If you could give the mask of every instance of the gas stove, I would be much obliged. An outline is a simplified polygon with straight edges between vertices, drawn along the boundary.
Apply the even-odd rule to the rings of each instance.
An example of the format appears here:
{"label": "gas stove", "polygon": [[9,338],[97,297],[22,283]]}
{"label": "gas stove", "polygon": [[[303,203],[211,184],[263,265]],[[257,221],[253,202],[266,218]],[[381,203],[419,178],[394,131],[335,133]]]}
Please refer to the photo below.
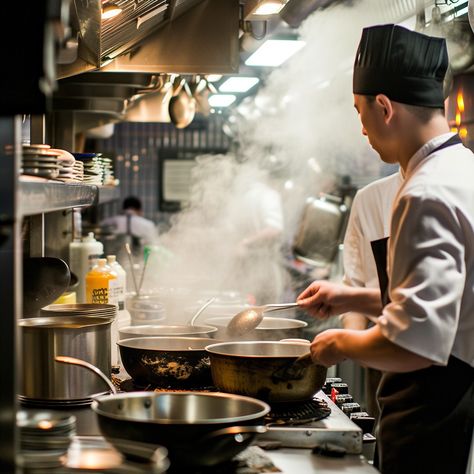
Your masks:
{"label": "gas stove", "polygon": [[[330,446],[349,454],[361,454],[364,432],[371,431],[360,427],[366,427],[368,423],[362,424],[357,420],[361,419],[366,422],[372,420],[366,413],[360,411],[360,405],[353,401],[352,397],[348,392],[348,386],[339,378],[328,378],[322,390],[315,395],[312,400],[301,402],[271,404],[271,411],[264,420],[268,431],[258,436],[258,444],[264,446],[291,448],[317,448]],[[114,380],[120,391],[128,392],[142,390],[162,392],[176,389],[149,386],[145,387],[136,385],[131,379],[118,377]],[[214,386],[208,387],[194,387],[192,391],[211,392],[218,391]],[[351,420],[352,415],[358,424]]]}

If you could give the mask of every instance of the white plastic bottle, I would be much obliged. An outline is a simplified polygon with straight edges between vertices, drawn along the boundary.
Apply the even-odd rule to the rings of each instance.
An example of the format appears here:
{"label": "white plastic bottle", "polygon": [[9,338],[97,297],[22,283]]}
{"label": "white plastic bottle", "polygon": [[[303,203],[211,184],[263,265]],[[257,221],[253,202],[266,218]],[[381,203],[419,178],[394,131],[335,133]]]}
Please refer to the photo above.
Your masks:
{"label": "white plastic bottle", "polygon": [[117,296],[118,312],[116,321],[112,325],[111,329],[112,333],[111,335],[112,339],[112,365],[120,364],[119,349],[116,343],[119,339],[119,329],[130,324],[130,314],[125,307],[126,281],[126,272],[117,260],[115,255],[107,255],[107,261],[108,265],[117,276],[116,290]]}
{"label": "white plastic bottle", "polygon": [[69,262],[71,271],[77,275],[79,284],[76,291],[77,293],[77,303],[86,303],[85,286],[85,279],[86,275],[92,267],[94,260],[100,257],[103,253],[103,244],[94,238],[94,235],[91,231],[86,238],[85,236],[81,241],[77,239],[70,243],[69,248]]}

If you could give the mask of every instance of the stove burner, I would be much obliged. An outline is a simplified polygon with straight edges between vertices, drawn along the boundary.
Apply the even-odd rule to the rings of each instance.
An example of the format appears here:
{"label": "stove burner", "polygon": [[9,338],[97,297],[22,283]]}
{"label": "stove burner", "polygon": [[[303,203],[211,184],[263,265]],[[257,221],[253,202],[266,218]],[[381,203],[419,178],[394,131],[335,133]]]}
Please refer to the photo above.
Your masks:
{"label": "stove burner", "polygon": [[272,404],[270,413],[266,417],[266,422],[281,425],[299,425],[320,420],[327,417],[332,412],[328,405],[324,400],[317,398],[312,399],[312,400],[300,402],[284,403]]}
{"label": "stove burner", "polygon": [[125,392],[144,391],[167,392],[173,391],[178,392],[192,391],[203,392],[215,392],[218,390],[216,388],[211,386],[203,387],[195,387],[182,389],[171,387],[156,387],[152,385],[145,386],[141,386],[137,384],[131,379],[120,380],[116,379],[117,381],[116,383],[119,391]]}

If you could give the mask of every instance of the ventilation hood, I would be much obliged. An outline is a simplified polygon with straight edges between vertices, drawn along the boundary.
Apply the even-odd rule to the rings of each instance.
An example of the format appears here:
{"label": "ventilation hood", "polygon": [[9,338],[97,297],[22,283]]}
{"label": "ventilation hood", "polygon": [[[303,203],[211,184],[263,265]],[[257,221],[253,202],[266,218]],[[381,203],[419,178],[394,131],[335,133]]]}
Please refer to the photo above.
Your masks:
{"label": "ventilation hood", "polygon": [[94,70],[122,72],[155,73],[170,72],[187,74],[234,73],[238,71],[239,59],[238,31],[239,25],[239,0],[114,0],[113,4],[122,9],[122,13],[111,19],[101,21],[101,7],[107,5],[108,1],[92,0],[74,0],[72,4],[72,38],[68,45],[69,51],[62,53],[58,66],[58,78],[63,78]]}

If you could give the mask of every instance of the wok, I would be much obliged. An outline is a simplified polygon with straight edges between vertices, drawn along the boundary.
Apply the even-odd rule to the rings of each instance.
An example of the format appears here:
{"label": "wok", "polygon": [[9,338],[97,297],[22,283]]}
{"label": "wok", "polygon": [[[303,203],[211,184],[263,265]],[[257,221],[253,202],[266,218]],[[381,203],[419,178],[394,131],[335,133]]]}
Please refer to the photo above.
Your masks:
{"label": "wok", "polygon": [[207,387],[212,385],[209,356],[204,348],[216,341],[208,338],[180,337],[167,338],[163,337],[146,337],[144,338],[135,338],[118,341],[121,359],[126,371],[138,385],[143,386],[150,385],[175,389],[186,389]]}
{"label": "wok", "polygon": [[227,342],[210,345],[206,349],[210,356],[212,378],[215,386],[221,391],[254,397],[271,403],[303,401],[311,399],[322,387],[326,379],[327,369],[322,366],[312,364],[295,372],[293,377],[288,376],[292,373],[286,369],[299,357],[308,352],[308,345],[294,342],[260,341],[245,341],[243,342]]}
{"label": "wok", "polygon": [[213,333],[217,332],[217,328],[210,326],[173,325],[141,325],[137,326],[127,326],[119,329],[120,340],[141,337],[151,337],[155,336],[162,337],[210,337]]}
{"label": "wok", "polygon": [[172,392],[160,393],[136,392],[132,393],[98,397],[92,404],[92,409],[96,413],[100,430],[104,437],[128,458],[149,458],[159,445],[167,447],[172,470],[180,473],[182,467],[212,466],[227,461],[246,448],[258,433],[264,432],[263,419],[271,408],[265,403],[251,398],[220,393]]}

